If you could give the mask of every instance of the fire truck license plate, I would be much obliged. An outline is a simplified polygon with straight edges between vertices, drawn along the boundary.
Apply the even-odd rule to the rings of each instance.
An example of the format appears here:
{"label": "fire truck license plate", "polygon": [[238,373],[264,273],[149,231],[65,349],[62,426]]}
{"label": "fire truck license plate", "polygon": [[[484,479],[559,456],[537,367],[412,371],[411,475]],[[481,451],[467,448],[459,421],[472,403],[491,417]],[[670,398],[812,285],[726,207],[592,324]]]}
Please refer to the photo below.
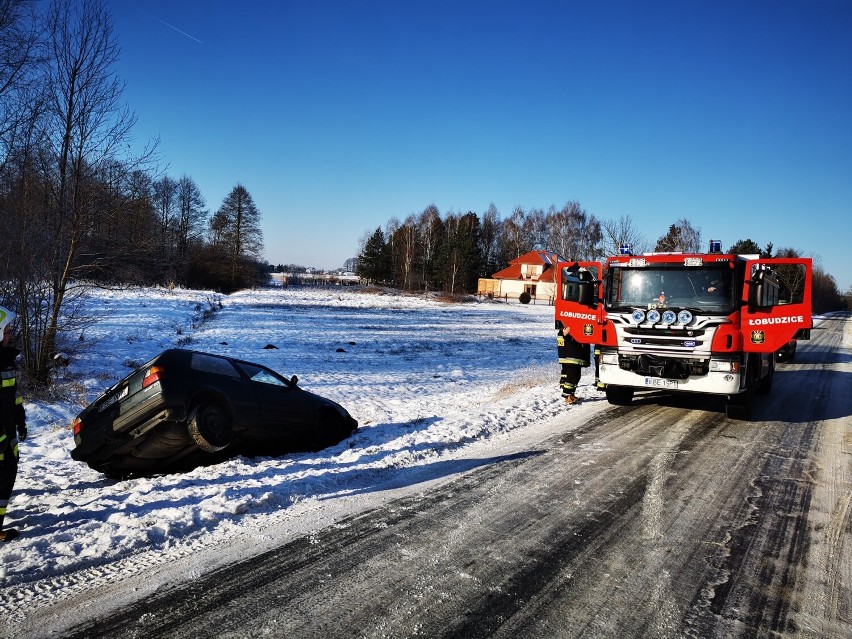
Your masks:
{"label": "fire truck license plate", "polygon": [[677,380],[673,380],[661,378],[644,377],[644,382],[646,386],[660,387],[661,388],[675,389],[679,386]]}

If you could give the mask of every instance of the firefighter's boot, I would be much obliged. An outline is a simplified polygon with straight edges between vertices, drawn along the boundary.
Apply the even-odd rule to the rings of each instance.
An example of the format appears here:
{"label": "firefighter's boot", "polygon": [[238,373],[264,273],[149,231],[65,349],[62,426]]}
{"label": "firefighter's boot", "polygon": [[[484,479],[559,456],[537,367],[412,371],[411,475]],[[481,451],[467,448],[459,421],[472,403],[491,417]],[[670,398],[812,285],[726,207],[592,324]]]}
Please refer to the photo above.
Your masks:
{"label": "firefighter's boot", "polygon": [[13,528],[3,529],[3,522],[4,516],[0,514],[0,543],[10,541],[18,537],[18,531]]}

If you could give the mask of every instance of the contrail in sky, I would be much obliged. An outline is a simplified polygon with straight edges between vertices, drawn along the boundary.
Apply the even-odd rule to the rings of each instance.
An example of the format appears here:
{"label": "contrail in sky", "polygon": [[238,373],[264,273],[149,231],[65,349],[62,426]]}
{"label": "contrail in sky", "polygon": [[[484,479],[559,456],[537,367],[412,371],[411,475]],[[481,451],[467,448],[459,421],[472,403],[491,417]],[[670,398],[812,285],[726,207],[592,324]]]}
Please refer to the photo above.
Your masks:
{"label": "contrail in sky", "polygon": [[167,22],[155,16],[150,16],[162,24],[187,37],[199,43],[203,43],[202,41],[170,24]]}

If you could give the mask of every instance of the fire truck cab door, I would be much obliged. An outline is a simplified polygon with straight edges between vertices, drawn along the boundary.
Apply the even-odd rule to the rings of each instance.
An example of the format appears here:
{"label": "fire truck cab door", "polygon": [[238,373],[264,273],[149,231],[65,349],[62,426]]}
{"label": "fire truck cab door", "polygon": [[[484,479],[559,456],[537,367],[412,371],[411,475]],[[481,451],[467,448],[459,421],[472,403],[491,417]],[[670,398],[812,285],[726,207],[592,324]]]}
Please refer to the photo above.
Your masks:
{"label": "fire truck cab door", "polygon": [[558,287],[556,303],[556,321],[561,323],[576,340],[585,343],[594,343],[600,340],[601,323],[602,319],[601,292],[603,265],[598,262],[564,262],[559,264]]}
{"label": "fire truck cab door", "polygon": [[808,337],[812,324],[811,288],[812,284],[812,260],[808,258],[767,258],[747,261],[746,265],[742,301],[742,326],[744,350],[748,352],[774,352],[796,337]]}

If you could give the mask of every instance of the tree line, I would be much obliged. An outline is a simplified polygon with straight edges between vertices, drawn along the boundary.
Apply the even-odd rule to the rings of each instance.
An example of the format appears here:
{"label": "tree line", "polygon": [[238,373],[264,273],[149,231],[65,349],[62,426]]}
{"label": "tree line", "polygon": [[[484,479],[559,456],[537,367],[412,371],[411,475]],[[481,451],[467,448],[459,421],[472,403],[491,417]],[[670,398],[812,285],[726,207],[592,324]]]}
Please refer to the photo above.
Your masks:
{"label": "tree line", "polygon": [[598,220],[589,214],[576,202],[569,202],[558,210],[554,205],[547,211],[535,209],[529,211],[517,206],[508,218],[502,219],[493,203],[481,217],[473,212],[461,214],[450,212],[443,216],[434,204],[428,206],[418,215],[411,214],[402,222],[395,218],[364,237],[357,261],[357,273],[366,280],[394,285],[407,290],[438,290],[453,294],[475,292],[479,277],[486,277],[505,266],[512,260],[532,250],[540,249],[553,251],[562,256],[571,255],[579,259],[598,254],[606,231]]}
{"label": "tree line", "polygon": [[52,0],[44,5],[26,0],[0,0],[0,279],[0,303],[17,312],[17,327],[22,337],[23,367],[30,385],[48,385],[51,360],[60,347],[60,336],[82,326],[86,319],[78,312],[80,295],[89,284],[176,284],[229,291],[256,283],[262,275],[260,214],[246,187],[237,183],[212,216],[198,187],[188,174],[177,178],[157,174],[155,144],[135,156],[128,152],[136,116],[122,100],[124,84],[114,70],[119,54],[110,15],[102,0]]}
{"label": "tree line", "polygon": [[[618,254],[621,246],[629,244],[635,252],[704,252],[708,251],[700,232],[688,219],[677,220],[654,242],[649,242],[630,216],[623,216],[616,220],[601,220],[587,213],[577,201],[570,201],[560,208],[551,205],[548,210],[515,207],[510,216],[504,219],[493,204],[480,216],[474,212],[441,214],[435,205],[429,205],[421,213],[409,215],[403,222],[396,217],[362,237],[355,271],[365,280],[409,290],[436,290],[451,294],[469,294],[477,292],[478,278],[485,278],[508,265],[511,260],[531,251],[538,250],[554,253],[564,260],[594,261]],[[852,304],[849,294],[841,295],[834,277],[824,271],[816,260],[813,270],[812,302],[815,312],[849,309]],[[761,247],[748,237],[723,250],[730,253],[765,257],[804,257],[801,252],[793,248],[774,249],[772,242]],[[791,291],[798,285],[794,282],[787,282]]]}

